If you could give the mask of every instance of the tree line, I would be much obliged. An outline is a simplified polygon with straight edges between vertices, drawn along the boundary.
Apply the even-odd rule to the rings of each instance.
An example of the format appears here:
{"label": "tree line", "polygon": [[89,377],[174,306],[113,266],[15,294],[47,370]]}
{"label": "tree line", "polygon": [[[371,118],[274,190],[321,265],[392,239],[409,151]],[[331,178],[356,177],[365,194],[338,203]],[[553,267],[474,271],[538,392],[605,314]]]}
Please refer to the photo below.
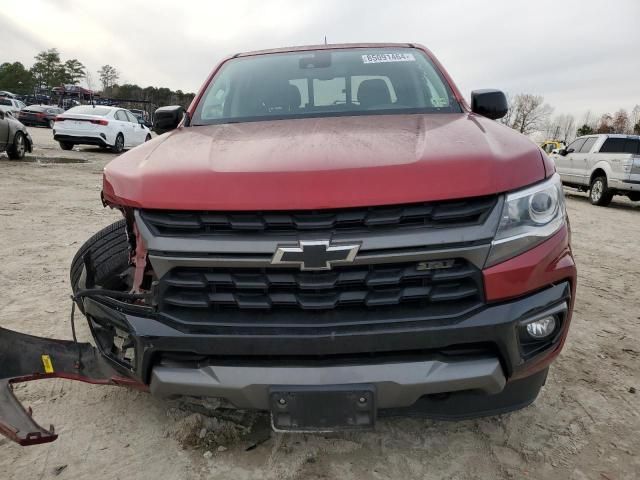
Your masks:
{"label": "tree line", "polygon": [[507,114],[500,121],[504,124],[526,135],[543,133],[547,139],[559,140],[568,143],[578,136],[596,133],[640,134],[640,105],[635,105],[631,110],[630,115],[624,108],[612,113],[605,113],[600,116],[592,115],[590,111],[578,123],[573,115],[567,114],[562,114],[551,117],[555,108],[544,102],[544,96],[529,94],[519,94],[512,97],[507,95],[509,109]]}
{"label": "tree line", "polygon": [[94,76],[88,70],[82,62],[75,58],[63,60],[59,51],[55,47],[40,52],[35,56],[33,65],[28,68],[20,62],[7,62],[0,64],[0,89],[21,95],[42,94],[51,95],[51,89],[66,84],[79,85],[83,80],[89,89],[96,90],[104,97],[150,102],[156,106],[178,104],[187,107],[196,94],[186,93],[179,90],[175,91],[164,87],[141,87],[135,84],[117,84],[121,74],[116,67],[107,64],[102,66],[96,73],[99,84],[94,86]]}

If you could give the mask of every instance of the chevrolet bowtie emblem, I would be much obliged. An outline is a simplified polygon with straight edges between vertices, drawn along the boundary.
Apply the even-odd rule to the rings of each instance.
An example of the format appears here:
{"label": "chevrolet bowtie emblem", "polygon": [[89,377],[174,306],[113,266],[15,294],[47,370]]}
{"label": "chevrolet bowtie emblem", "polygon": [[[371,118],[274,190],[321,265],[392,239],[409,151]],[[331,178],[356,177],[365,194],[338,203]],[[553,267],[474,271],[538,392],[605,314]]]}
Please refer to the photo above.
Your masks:
{"label": "chevrolet bowtie emblem", "polygon": [[349,263],[353,262],[361,245],[331,245],[327,239],[320,241],[300,241],[298,246],[288,247],[278,247],[271,261],[272,264],[282,264],[295,265],[299,266],[302,271],[317,270],[330,270],[334,264]]}

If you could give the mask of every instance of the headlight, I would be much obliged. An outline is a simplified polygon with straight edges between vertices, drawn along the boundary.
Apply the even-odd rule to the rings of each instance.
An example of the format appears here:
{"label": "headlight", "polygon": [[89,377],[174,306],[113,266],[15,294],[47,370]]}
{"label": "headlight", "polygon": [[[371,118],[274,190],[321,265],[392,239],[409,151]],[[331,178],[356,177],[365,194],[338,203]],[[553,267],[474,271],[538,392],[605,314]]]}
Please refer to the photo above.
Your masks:
{"label": "headlight", "polygon": [[532,187],[508,194],[505,201],[500,222],[487,262],[487,267],[508,259],[532,248],[557,232],[565,223],[566,212],[565,211],[564,196],[560,176],[556,174],[549,179]]}

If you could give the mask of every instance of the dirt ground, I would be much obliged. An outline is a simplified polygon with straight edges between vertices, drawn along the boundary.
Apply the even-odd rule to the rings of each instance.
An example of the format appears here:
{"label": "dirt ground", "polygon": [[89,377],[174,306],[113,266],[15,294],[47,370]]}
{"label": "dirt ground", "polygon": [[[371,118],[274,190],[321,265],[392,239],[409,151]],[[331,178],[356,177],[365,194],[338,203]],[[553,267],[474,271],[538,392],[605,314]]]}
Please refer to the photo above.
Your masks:
{"label": "dirt ground", "polygon": [[[374,433],[328,435],[272,434],[258,425],[247,438],[229,422],[187,413],[176,406],[124,388],[93,386],[65,380],[49,380],[18,385],[16,392],[43,425],[55,424],[61,437],[51,444],[22,448],[0,438],[0,479],[68,478],[115,479],[361,479],[517,479],[630,480],[640,478],[640,364],[640,206],[617,196],[610,208],[591,207],[585,195],[567,191],[567,201],[573,232],[573,245],[580,273],[576,307],[567,346],[552,368],[545,388],[536,402],[525,410],[498,417],[452,423],[410,419],[382,419]],[[28,162],[12,162],[0,154],[0,326],[33,334],[70,339],[69,261],[83,241],[96,231],[119,218],[117,213],[103,208],[99,199],[102,166],[114,155],[88,148],[70,155],[88,163],[50,164],[46,160],[63,154],[51,140],[50,129],[30,129],[39,147]],[[80,339],[89,340],[88,330],[81,321]]]}

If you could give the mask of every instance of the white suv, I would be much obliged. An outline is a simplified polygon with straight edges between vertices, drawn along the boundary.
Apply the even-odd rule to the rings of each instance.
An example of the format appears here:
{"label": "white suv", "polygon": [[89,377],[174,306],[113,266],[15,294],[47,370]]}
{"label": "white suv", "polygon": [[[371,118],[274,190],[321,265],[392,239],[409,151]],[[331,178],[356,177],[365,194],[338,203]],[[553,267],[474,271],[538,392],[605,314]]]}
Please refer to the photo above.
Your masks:
{"label": "white suv", "polygon": [[592,204],[602,206],[608,205],[614,195],[626,195],[633,201],[640,201],[640,136],[612,134],[600,134],[579,137],[565,149],[559,151],[554,157],[557,169],[564,185],[577,188],[582,191],[590,191],[590,199]]}

